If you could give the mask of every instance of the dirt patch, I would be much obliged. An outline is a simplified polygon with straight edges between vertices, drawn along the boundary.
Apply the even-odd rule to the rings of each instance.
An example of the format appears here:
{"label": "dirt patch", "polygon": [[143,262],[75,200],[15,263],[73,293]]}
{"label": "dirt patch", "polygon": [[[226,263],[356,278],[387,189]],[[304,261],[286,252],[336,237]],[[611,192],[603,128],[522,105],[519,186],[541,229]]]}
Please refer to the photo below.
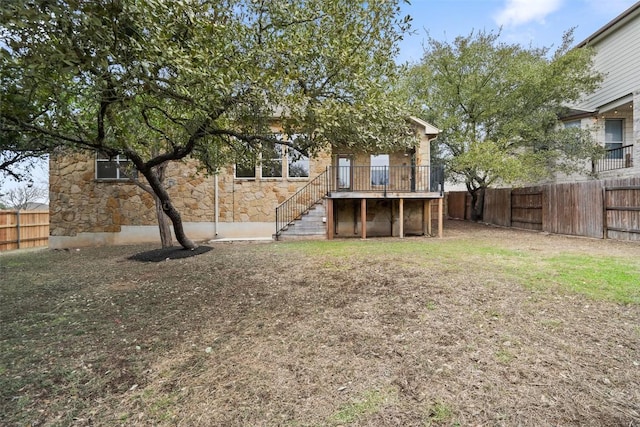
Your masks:
{"label": "dirt patch", "polygon": [[3,279],[1,294],[0,424],[11,425],[151,425],[272,426],[422,426],[431,425],[640,426],[640,305],[587,296],[565,285],[564,270],[572,265],[556,263],[585,256],[617,261],[635,278],[640,278],[640,244],[557,236],[456,222],[447,222],[444,239],[423,238],[281,243],[221,243],[199,256],[154,263],[134,262],[131,257],[154,249],[147,247],[104,248],[0,257]]}

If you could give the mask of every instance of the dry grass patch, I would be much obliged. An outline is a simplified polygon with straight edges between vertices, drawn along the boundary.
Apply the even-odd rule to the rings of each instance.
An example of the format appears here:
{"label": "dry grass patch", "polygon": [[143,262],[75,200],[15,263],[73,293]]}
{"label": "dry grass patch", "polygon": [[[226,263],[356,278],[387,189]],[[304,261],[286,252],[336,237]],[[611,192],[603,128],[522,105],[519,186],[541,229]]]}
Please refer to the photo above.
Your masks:
{"label": "dry grass patch", "polygon": [[324,242],[215,244],[213,250],[195,257],[145,264],[128,258],[151,247],[122,247],[1,254],[0,262],[0,425],[141,425],[283,426],[616,425],[640,424],[640,300],[638,296],[640,245],[554,236],[453,222],[447,225],[445,239],[382,239]]}

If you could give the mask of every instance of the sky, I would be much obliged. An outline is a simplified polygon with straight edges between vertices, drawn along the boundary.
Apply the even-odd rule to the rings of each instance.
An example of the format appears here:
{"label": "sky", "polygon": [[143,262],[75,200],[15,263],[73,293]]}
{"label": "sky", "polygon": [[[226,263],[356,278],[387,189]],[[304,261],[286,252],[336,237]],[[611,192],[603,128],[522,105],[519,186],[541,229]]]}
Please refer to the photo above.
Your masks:
{"label": "sky", "polygon": [[[573,27],[575,44],[582,41],[634,4],[638,0],[413,0],[409,3],[402,6],[402,16],[408,15],[412,17],[412,32],[406,35],[400,46],[400,54],[396,59],[398,63],[419,61],[423,54],[423,46],[428,35],[437,40],[451,42],[458,36],[467,36],[474,30],[497,31],[501,29],[501,41],[517,44],[527,47],[549,47],[553,50],[561,44],[563,33]],[[48,165],[44,164],[34,172],[33,177],[37,185],[47,185],[48,177]],[[0,186],[0,191],[13,188],[18,184],[10,182]]]}
{"label": "sky", "polygon": [[483,30],[496,32],[501,29],[501,41],[529,47],[547,47],[556,48],[561,44],[563,33],[573,27],[575,44],[582,41],[634,4],[638,0],[412,0],[402,7],[403,16],[409,14],[412,18],[413,34],[407,35],[400,45],[400,53],[397,62],[416,62],[421,59],[423,52],[423,45],[428,36],[439,41],[453,42],[457,36],[467,36],[473,31]]}

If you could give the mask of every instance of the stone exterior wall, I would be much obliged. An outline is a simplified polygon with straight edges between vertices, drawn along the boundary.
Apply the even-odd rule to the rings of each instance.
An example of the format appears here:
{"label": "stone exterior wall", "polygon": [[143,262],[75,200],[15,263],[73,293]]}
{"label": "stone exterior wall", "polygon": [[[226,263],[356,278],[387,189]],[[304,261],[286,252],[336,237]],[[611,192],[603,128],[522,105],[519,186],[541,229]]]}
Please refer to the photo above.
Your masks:
{"label": "stone exterior wall", "polygon": [[219,221],[224,222],[275,222],[275,208],[304,186],[311,180],[326,170],[332,160],[329,153],[322,153],[310,160],[310,178],[260,178],[242,179],[234,178],[233,166],[227,167],[220,175],[218,181],[218,188],[220,193],[219,206]]}
{"label": "stone exterior wall", "polygon": [[[51,236],[75,236],[79,233],[121,232],[121,226],[152,226],[157,224],[155,213],[153,197],[131,182],[95,179],[95,156],[91,153],[76,153],[68,155],[53,155],[50,160],[50,188]],[[322,154],[310,160],[310,178],[292,178],[234,179],[233,165],[227,168],[218,176],[219,222],[275,222],[275,207],[305,185],[309,180],[325,170],[330,162],[330,155]],[[215,222],[215,178],[195,173],[196,168],[193,162],[172,162],[167,169],[165,181],[169,193],[184,222]]]}
{"label": "stone exterior wall", "polygon": [[[78,245],[112,244],[159,241],[153,197],[132,182],[96,179],[96,158],[93,152],[51,155],[50,169],[50,246],[55,247],[68,247]],[[184,224],[192,229],[199,239],[210,239],[219,235],[219,229],[210,226],[214,223],[224,225],[224,237],[263,237],[272,235],[276,207],[302,188],[311,180],[326,170],[342,152],[337,150],[333,153],[323,152],[309,160],[310,178],[286,178],[286,157],[283,158],[283,178],[261,178],[258,172],[256,178],[236,178],[233,165],[224,168],[217,177],[196,174],[196,166],[193,160],[171,163],[166,170],[165,184],[175,206],[180,213]],[[383,219],[389,209],[376,202],[372,207],[373,231],[380,225],[382,233],[389,228],[389,219]],[[416,156],[418,165],[429,165],[429,141],[424,134]],[[406,165],[411,159],[403,152],[390,154],[390,165]],[[370,154],[355,153],[353,164],[359,166],[370,166]],[[418,218],[420,206],[413,210],[408,203],[405,216]],[[216,222],[216,197],[218,202],[218,217]],[[350,218],[345,225],[354,224]],[[346,219],[344,211],[341,216]]]}
{"label": "stone exterior wall", "polygon": [[135,225],[152,223],[154,217],[153,198],[131,183],[117,182],[100,182],[95,179],[95,157],[88,153],[76,153],[68,155],[52,155],[49,163],[50,213],[50,236],[74,236],[82,232],[119,232],[122,225]]}

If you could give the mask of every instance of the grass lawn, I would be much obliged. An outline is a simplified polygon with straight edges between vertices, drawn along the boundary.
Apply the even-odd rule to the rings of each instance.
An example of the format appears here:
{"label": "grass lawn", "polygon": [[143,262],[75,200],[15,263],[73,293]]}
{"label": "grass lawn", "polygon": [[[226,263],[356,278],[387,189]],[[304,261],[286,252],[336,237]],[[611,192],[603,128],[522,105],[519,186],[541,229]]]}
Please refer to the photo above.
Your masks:
{"label": "grass lawn", "polygon": [[133,246],[0,254],[0,425],[17,426],[31,425],[338,426],[448,426],[485,425],[640,426],[640,243],[592,240],[494,228],[449,221],[443,239],[423,238],[264,243],[214,243],[211,251],[192,257],[144,263],[129,258],[154,246]]}

